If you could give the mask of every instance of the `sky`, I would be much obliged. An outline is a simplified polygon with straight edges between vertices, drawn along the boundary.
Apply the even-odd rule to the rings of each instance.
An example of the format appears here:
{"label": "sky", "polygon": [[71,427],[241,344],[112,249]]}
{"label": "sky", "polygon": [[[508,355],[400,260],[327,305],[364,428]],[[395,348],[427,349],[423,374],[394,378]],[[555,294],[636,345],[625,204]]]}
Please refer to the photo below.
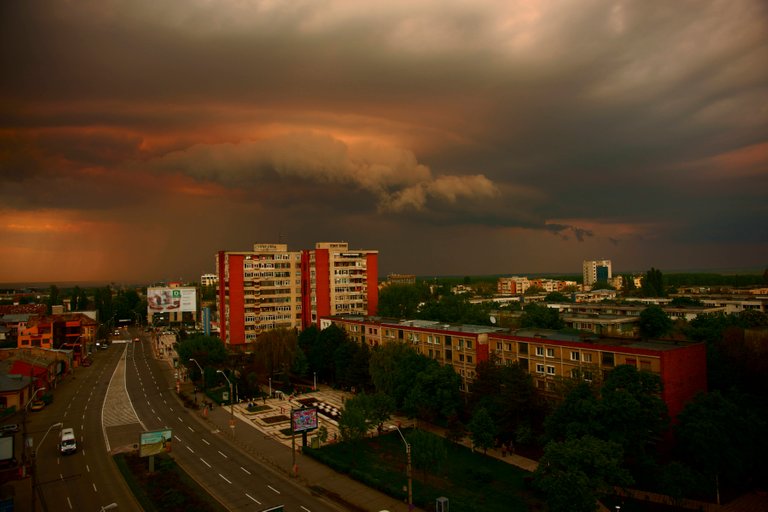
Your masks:
{"label": "sky", "polygon": [[611,258],[614,273],[649,270],[762,269],[768,265],[768,4],[760,0],[688,1],[389,0],[381,3],[356,0],[46,0],[6,0],[0,3],[0,282],[196,280],[213,270],[217,250],[248,251],[256,243],[286,243],[291,250],[312,249],[316,242],[346,241],[352,249],[378,249],[380,274],[455,275],[580,273],[583,260]]}

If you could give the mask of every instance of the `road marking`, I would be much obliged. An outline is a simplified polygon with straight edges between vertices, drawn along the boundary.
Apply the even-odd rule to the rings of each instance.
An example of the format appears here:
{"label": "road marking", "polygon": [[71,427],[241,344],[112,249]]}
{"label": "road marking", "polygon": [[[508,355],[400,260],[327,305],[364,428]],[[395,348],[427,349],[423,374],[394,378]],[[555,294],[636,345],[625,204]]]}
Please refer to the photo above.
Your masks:
{"label": "road marking", "polygon": [[90,472],[90,469],[88,464],[86,464],[86,468],[87,472]]}
{"label": "road marking", "polygon": [[202,441],[208,445],[210,445],[210,441],[209,443],[206,439],[202,438],[201,439]]}
{"label": "road marking", "polygon": [[194,429],[192,427],[188,426],[188,429],[193,432],[194,432]]}
{"label": "road marking", "polygon": [[244,471],[246,474],[251,475],[251,472],[250,472],[246,469],[242,467],[239,468]]}
{"label": "road marking", "polygon": [[67,502],[70,510],[73,509],[72,504],[69,497],[67,497]]}
{"label": "road marking", "polygon": [[162,422],[161,418],[158,416],[157,417],[158,422]]}
{"label": "road marking", "polygon": [[266,486],[274,492],[278,494],[281,494],[280,491],[279,491],[271,486],[272,485],[268,485]]}
{"label": "road marking", "polygon": [[194,451],[191,447],[187,446],[185,447],[192,453],[194,453]]}
{"label": "road marking", "polygon": [[220,451],[218,451],[219,454],[223,456],[223,457],[228,459],[228,456],[222,452]]}
{"label": "road marking", "polygon": [[200,458],[200,460],[210,468],[211,468],[211,465],[207,463],[204,459]]}
{"label": "road marking", "polygon": [[179,442],[181,442],[181,440],[178,436],[174,436],[175,439]]}
{"label": "road marking", "polygon": [[305,507],[300,505],[300,509],[301,508],[307,512],[311,512],[310,509],[309,509]]}
{"label": "road marking", "polygon": [[183,420],[179,417],[177,415],[177,420],[178,418],[179,422],[183,423]]}
{"label": "road marking", "polygon": [[154,414],[156,414],[156,412],[152,407],[151,410],[153,413]]}
{"label": "road marking", "polygon": [[92,484],[93,486],[94,491],[97,492],[98,492],[95,484],[96,483]]}
{"label": "road marking", "polygon": [[246,496],[259,505],[261,505],[261,502],[260,502],[256,499],[251,496],[247,493],[245,493]]}
{"label": "road marking", "polygon": [[174,411],[172,407],[169,408],[170,412],[173,412]]}
{"label": "road marking", "polygon": [[228,483],[231,484],[232,482],[230,481],[222,475],[220,474],[218,474],[220,477]]}

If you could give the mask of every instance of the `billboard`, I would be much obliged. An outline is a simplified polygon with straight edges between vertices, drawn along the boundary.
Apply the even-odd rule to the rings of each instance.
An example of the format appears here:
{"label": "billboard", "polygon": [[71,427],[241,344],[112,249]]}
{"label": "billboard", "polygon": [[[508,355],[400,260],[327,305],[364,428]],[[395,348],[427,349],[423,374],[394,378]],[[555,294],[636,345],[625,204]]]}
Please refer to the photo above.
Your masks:
{"label": "billboard", "polygon": [[196,288],[192,287],[186,287],[172,288],[165,287],[161,288],[147,288],[148,314],[171,312],[196,312]]}
{"label": "billboard", "polygon": [[9,461],[14,459],[14,436],[9,436],[7,437],[0,437],[0,462],[4,462]]}
{"label": "billboard", "polygon": [[317,413],[318,409],[314,407],[309,408],[295,409],[291,411],[292,427],[293,432],[303,432],[315,429],[318,427],[318,418]]}
{"label": "billboard", "polygon": [[144,457],[152,455],[157,455],[162,453],[171,451],[172,431],[169,429],[165,430],[144,432],[140,434],[139,453],[140,457]]}

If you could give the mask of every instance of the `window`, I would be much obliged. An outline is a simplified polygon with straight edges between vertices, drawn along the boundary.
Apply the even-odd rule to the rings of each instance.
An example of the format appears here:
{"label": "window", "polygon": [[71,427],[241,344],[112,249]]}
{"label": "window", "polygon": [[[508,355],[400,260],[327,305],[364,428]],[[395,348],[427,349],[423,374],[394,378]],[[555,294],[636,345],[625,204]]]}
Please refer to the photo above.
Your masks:
{"label": "window", "polygon": [[502,350],[502,343],[500,342],[496,342],[496,350]]}
{"label": "window", "polygon": [[570,357],[572,361],[579,361],[580,359],[580,355],[578,351],[571,351],[571,357]]}
{"label": "window", "polygon": [[466,340],[466,348],[468,349],[472,349],[472,340],[468,340],[470,339]]}
{"label": "window", "polygon": [[602,364],[608,366],[614,366],[614,353],[610,352],[603,352],[602,355]]}
{"label": "window", "polygon": [[640,360],[640,367],[641,371],[651,371],[651,362],[647,360]]}
{"label": "window", "polygon": [[473,357],[471,355],[467,355],[467,363],[472,363],[473,361]]}
{"label": "window", "polygon": [[581,372],[580,371],[578,368],[574,368],[573,370],[572,368],[570,372],[572,380],[573,379],[579,379],[580,377]]}
{"label": "window", "polygon": [[[520,343],[520,348],[519,353],[522,354],[526,354],[528,353],[527,348],[527,343]],[[512,343],[506,343],[505,346],[505,350],[510,351],[512,351]]]}
{"label": "window", "polygon": [[463,354],[459,354],[459,360],[460,362],[464,362],[464,354],[462,353]]}
{"label": "window", "polygon": [[632,366],[636,366],[636,359],[632,358],[626,358],[625,363],[626,364]]}
{"label": "window", "polygon": [[555,367],[553,366],[547,366],[546,370],[548,375],[555,375],[556,373]]}
{"label": "window", "polygon": [[546,357],[550,358],[554,358],[555,356],[555,349],[553,348],[547,348],[546,353]]}
{"label": "window", "polygon": [[536,350],[536,355],[539,356],[544,356],[544,348],[542,347],[538,347],[537,345]]}
{"label": "window", "polygon": [[537,373],[541,373],[543,374],[545,370],[545,366],[542,364],[536,364],[536,371]]}
{"label": "window", "polygon": [[586,353],[587,354],[582,354],[584,363],[585,362],[590,363],[592,362],[592,354]]}

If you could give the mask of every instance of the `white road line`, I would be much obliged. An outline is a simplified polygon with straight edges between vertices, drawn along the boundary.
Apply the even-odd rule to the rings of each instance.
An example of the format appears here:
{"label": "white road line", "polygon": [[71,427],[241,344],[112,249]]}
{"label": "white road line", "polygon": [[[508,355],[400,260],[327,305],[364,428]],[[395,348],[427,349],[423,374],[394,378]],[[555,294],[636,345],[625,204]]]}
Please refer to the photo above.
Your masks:
{"label": "white road line", "polygon": [[228,459],[228,456],[222,452],[220,451],[218,451],[219,454],[223,456],[223,457]]}
{"label": "white road line", "polygon": [[251,475],[251,472],[250,472],[246,469],[242,467],[239,468],[244,471],[246,474]]}
{"label": "white road line", "polygon": [[69,497],[67,497],[67,502],[70,510],[73,509],[72,504]]}
{"label": "white road line", "polygon": [[93,486],[94,491],[97,492],[99,491],[97,489],[95,484],[96,483],[92,484]]}
{"label": "white road line", "polygon": [[210,468],[211,468],[211,465],[207,463],[204,459],[200,458],[200,460]]}
{"label": "white road line", "polygon": [[228,483],[231,484],[232,482],[230,481],[222,475],[220,474],[218,474],[220,477]]}
{"label": "white road line", "polygon": [[208,445],[210,445],[210,441],[209,443],[206,439],[202,438],[201,440]]}
{"label": "white road line", "polygon": [[188,426],[187,426],[190,431],[194,432],[194,429],[192,427]]}
{"label": "white road line", "polygon": [[161,418],[158,416],[157,417],[156,415],[158,422],[162,422]]}
{"label": "white road line", "polygon": [[86,464],[86,468],[87,472],[90,472],[90,469],[88,464]]}
{"label": "white road line", "polygon": [[179,442],[181,442],[181,439],[177,436],[174,435],[174,438]]}
{"label": "white road line", "polygon": [[309,509],[305,507],[300,505],[300,509],[301,508],[307,512],[311,512],[310,509]]}
{"label": "white road line", "polygon": [[274,492],[278,494],[282,494],[278,490],[269,485],[266,486]]}
{"label": "white road line", "polygon": [[247,493],[245,493],[246,496],[253,501],[259,505],[261,505],[261,502],[260,502],[256,499],[251,496]]}
{"label": "white road line", "polygon": [[179,422],[183,423],[183,420],[179,417],[177,415],[177,420],[178,418]]}
{"label": "white road line", "polygon": [[192,453],[194,453],[194,451],[191,447],[187,446],[185,447]]}

